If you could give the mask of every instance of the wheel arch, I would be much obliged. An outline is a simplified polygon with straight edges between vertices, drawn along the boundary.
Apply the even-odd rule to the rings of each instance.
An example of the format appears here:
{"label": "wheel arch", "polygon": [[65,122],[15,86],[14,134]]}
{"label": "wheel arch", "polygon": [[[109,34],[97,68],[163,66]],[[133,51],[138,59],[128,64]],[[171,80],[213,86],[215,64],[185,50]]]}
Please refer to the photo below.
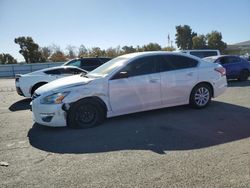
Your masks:
{"label": "wheel arch", "polygon": [[38,82],[35,84],[30,88],[30,92],[28,92],[32,95],[34,92],[36,87],[37,89],[39,85],[40,86],[47,84],[49,82],[43,81],[39,81],[41,82]]}
{"label": "wheel arch", "polygon": [[85,97],[78,100],[73,103],[76,103],[82,100],[93,100],[97,102],[104,108],[106,114],[108,110],[108,108],[105,102],[104,101],[104,100],[97,96],[87,96],[89,97]]}
{"label": "wheel arch", "polygon": [[193,91],[193,89],[199,85],[204,84],[208,85],[210,88],[212,93],[212,97],[214,97],[214,88],[212,84],[210,82],[206,81],[202,81],[202,82],[197,83],[192,89],[190,93],[189,99],[190,99],[192,91]]}

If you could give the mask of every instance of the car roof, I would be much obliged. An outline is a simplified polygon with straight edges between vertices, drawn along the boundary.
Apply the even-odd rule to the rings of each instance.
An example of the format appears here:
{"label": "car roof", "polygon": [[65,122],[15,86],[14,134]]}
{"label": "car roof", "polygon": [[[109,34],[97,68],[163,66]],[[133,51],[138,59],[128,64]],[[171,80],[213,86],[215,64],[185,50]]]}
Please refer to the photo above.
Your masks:
{"label": "car roof", "polygon": [[179,52],[175,52],[161,51],[149,51],[145,52],[139,52],[131,53],[120,56],[118,57],[131,59],[139,57],[144,57],[152,55],[178,55],[183,56],[190,57],[197,60],[199,60],[201,59],[197,57],[192,55]]}

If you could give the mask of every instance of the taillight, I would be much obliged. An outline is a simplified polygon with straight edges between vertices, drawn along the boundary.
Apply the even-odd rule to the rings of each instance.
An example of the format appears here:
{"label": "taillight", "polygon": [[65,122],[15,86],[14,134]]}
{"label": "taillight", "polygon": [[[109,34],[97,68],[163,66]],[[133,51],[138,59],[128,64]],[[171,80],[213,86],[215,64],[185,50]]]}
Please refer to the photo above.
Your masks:
{"label": "taillight", "polygon": [[220,76],[225,76],[226,74],[226,69],[222,67],[218,67],[214,69],[216,71],[220,73],[222,75]]}

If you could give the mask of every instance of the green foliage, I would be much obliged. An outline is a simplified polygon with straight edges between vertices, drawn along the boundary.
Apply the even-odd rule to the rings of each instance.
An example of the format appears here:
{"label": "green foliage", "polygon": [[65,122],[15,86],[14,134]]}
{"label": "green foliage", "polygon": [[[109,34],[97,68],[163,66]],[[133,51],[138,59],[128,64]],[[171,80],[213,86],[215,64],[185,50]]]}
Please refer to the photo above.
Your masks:
{"label": "green foliage", "polygon": [[50,57],[49,60],[55,62],[60,62],[68,60],[67,59],[65,55],[62,51],[58,51],[54,52]]}
{"label": "green foliage", "polygon": [[194,36],[192,39],[193,46],[191,47],[194,49],[205,49],[207,48],[206,41],[206,37],[203,35],[197,35],[199,36]]}
{"label": "green foliage", "polygon": [[42,54],[39,50],[39,45],[33,41],[34,40],[30,37],[26,37],[22,36],[24,37],[19,37],[14,39],[14,41],[15,43],[20,45],[21,51],[20,49],[19,53],[22,54],[27,64],[28,63],[34,63],[44,61],[43,57],[42,59]]}
{"label": "green foliage", "polygon": [[81,44],[78,50],[78,57],[87,57],[88,55],[88,51],[86,47],[82,44],[82,46]]}
{"label": "green foliage", "polygon": [[173,47],[166,47],[161,50],[165,51],[173,51],[177,50]]}
{"label": "green foliage", "polygon": [[68,59],[72,59],[76,58],[76,47],[74,46],[69,45],[66,47],[67,53],[67,57]]}
{"label": "green foliage", "polygon": [[93,47],[89,52],[89,56],[92,57],[100,57],[105,56],[105,50],[101,50],[101,48],[97,47]]}
{"label": "green foliage", "polygon": [[135,48],[132,46],[123,46],[122,49],[124,54],[132,53],[136,52],[136,48]]}
{"label": "green foliage", "polygon": [[183,26],[179,25],[180,26],[176,26],[176,32],[175,37],[176,35],[176,41],[177,47],[178,47],[182,50],[192,49],[192,38],[197,35],[196,33],[192,32],[192,28],[191,30],[190,26],[186,25]]}
{"label": "green foliage", "polygon": [[146,45],[145,44],[142,48],[142,51],[160,51],[162,49],[160,45],[156,43],[150,43]]}
{"label": "green foliage", "polygon": [[3,53],[1,54],[0,55],[0,64],[16,64],[17,62],[16,58],[15,60],[14,57],[7,53],[8,54]]}
{"label": "green foliage", "polygon": [[207,34],[207,40],[208,48],[215,49],[217,49],[221,51],[222,52],[224,52],[225,48],[226,50],[227,45],[226,43],[222,41],[222,34],[220,32],[216,31],[212,31],[211,33]]}
{"label": "green foliage", "polygon": [[44,47],[40,49],[42,56],[42,60],[45,62],[49,61],[49,58],[52,53],[52,50],[48,47]]}

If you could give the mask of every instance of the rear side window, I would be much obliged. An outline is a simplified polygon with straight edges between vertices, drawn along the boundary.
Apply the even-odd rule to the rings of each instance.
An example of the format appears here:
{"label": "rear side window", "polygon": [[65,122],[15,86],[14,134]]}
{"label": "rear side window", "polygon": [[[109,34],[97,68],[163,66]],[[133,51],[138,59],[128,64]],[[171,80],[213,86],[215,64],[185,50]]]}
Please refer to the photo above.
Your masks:
{"label": "rear side window", "polygon": [[241,59],[237,57],[221,57],[223,58],[219,59],[219,62],[222,64],[224,64],[237,63],[241,62]]}
{"label": "rear side window", "polygon": [[182,69],[196,67],[198,65],[198,61],[194,59],[188,57],[176,55],[167,55],[165,56],[164,57],[164,64],[162,66],[162,70],[160,71],[164,71],[175,70]]}
{"label": "rear side window", "polygon": [[83,59],[82,62],[82,66],[97,66],[101,65],[101,63],[99,59]]}
{"label": "rear side window", "polygon": [[106,63],[108,61],[112,59],[110,58],[100,58],[101,63]]}
{"label": "rear side window", "polygon": [[190,54],[195,56],[198,57],[202,58],[212,56],[217,56],[218,55],[216,51],[191,51]]}
{"label": "rear side window", "polygon": [[52,70],[44,71],[44,73],[52,75],[57,75],[61,74],[60,69],[56,69]]}

